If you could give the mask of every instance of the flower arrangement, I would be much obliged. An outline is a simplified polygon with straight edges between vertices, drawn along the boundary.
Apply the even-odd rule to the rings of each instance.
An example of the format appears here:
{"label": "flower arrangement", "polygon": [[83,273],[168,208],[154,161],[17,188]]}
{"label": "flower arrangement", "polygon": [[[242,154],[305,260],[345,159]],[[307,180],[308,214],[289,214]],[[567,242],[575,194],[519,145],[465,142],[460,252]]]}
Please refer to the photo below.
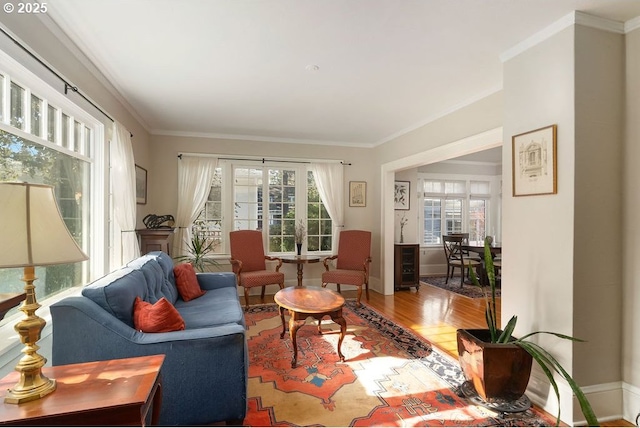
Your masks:
{"label": "flower arrangement", "polygon": [[400,243],[403,243],[404,239],[403,238],[403,229],[406,224],[407,224],[408,220],[406,217],[406,214],[403,213],[403,215],[401,219],[400,220]]}
{"label": "flower arrangement", "polygon": [[295,228],[295,243],[298,244],[302,244],[304,239],[306,235],[306,228],[304,223],[303,220],[299,220]]}

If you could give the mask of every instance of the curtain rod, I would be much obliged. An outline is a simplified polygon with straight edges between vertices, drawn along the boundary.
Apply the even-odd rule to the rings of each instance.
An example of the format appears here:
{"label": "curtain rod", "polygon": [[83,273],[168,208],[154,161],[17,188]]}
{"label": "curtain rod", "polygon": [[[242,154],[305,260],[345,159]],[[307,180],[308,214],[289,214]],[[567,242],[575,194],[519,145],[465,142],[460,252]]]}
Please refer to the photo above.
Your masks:
{"label": "curtain rod", "polygon": [[[248,161],[259,161],[263,163],[268,162],[291,163],[308,164],[313,163],[312,161],[296,160],[275,159],[257,158],[238,158],[234,157],[214,156],[221,160],[225,160]],[[345,166],[349,166],[353,164],[340,161],[341,164]],[[183,153],[176,156],[180,159],[182,159]],[[195,155],[198,156],[204,156],[202,155]]]}
{"label": "curtain rod", "polygon": [[[77,94],[107,118],[113,122],[115,122],[115,120],[89,98],[79,91],[78,87],[71,84],[57,72],[21,43],[4,29],[5,28],[0,27],[0,31],[32,58],[63,82],[65,86],[64,90],[64,94],[67,95],[69,90]],[[133,135],[130,131],[130,136],[133,137]]]}

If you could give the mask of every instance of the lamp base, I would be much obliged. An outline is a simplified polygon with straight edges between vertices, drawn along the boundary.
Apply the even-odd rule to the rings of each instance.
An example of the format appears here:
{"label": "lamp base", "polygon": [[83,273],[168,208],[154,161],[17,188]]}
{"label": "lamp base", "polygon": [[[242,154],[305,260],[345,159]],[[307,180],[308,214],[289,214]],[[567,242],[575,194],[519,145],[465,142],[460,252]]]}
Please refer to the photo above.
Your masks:
{"label": "lamp base", "polygon": [[36,278],[33,266],[26,266],[24,270],[24,275],[22,279],[25,283],[25,299],[19,309],[27,315],[13,327],[20,336],[21,341],[25,346],[22,351],[25,355],[20,360],[14,369],[21,375],[18,383],[7,392],[4,402],[10,404],[18,404],[39,399],[56,390],[56,382],[42,374],[41,369],[46,363],[46,359],[37,353],[39,347],[36,342],[40,339],[42,329],[46,324],[45,320],[34,314],[40,306],[36,299],[34,282]]}
{"label": "lamp base", "polygon": [[56,388],[56,381],[41,374],[40,369],[38,369],[36,373],[21,373],[21,381],[12,388],[8,390],[5,396],[4,402],[10,404],[19,404],[40,399],[54,391]]}

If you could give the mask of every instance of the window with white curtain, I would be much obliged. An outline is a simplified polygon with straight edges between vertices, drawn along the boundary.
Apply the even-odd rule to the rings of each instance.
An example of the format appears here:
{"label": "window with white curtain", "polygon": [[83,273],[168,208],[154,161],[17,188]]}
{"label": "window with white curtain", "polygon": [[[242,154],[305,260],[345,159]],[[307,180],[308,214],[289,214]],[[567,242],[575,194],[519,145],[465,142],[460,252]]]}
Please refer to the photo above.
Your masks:
{"label": "window with white curtain", "polygon": [[[97,224],[96,219],[104,218],[104,213],[99,213],[105,190],[96,183],[102,183],[105,172],[101,162],[96,162],[95,155],[103,155],[102,124],[78,106],[70,102],[4,53],[0,51],[0,181],[40,183],[53,186],[56,199],[66,225],[74,238],[90,258],[103,254],[105,243],[99,230],[104,231],[104,226]],[[104,272],[92,272],[93,267],[101,263],[82,262],[71,264],[36,268],[36,293],[40,303],[68,288],[87,283],[95,275]],[[0,292],[21,292],[24,286],[21,278],[21,269],[0,269]],[[64,126],[64,118],[76,126]]]}
{"label": "window with white curtain", "polygon": [[454,178],[448,177],[441,178],[434,174],[422,174],[418,179],[421,207],[420,216],[421,244],[426,245],[441,245],[443,235],[454,233],[469,233],[469,241],[482,241],[487,234],[487,228],[490,223],[489,218],[492,195],[492,181],[491,177],[485,180],[463,176]]}
{"label": "window with white curtain", "polygon": [[303,247],[308,253],[321,252],[331,252],[332,222],[321,200],[312,175],[306,164],[269,162],[235,161],[220,159],[207,201],[204,208],[194,223],[192,231],[203,231],[215,240],[215,253],[222,254],[228,253],[228,231],[246,229],[263,231],[268,253],[286,253],[295,251],[295,226],[300,222],[305,225],[306,235]]}

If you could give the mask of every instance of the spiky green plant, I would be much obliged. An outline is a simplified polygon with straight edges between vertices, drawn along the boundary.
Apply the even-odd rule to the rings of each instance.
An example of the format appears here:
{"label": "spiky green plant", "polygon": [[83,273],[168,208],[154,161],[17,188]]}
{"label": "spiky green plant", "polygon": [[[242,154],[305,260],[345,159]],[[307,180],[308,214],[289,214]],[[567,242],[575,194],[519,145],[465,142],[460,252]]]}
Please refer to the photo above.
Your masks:
{"label": "spiky green plant", "polygon": [[[499,330],[497,324],[496,299],[496,281],[492,255],[489,241],[485,238],[484,245],[484,255],[485,269],[488,280],[488,287],[483,287],[479,282],[474,270],[470,267],[470,274],[473,284],[481,288],[484,296],[486,305],[485,312],[486,323],[490,333],[491,343],[513,343],[524,349],[539,365],[547,377],[559,402],[560,398],[558,386],[554,377],[554,372],[559,374],[568,383],[579,402],[582,412],[585,417],[588,426],[599,426],[596,416],[587,398],[579,386],[572,377],[550,353],[538,344],[529,340],[532,336],[540,334],[549,334],[559,338],[583,343],[583,340],[562,334],[548,331],[538,331],[530,333],[518,339],[511,337],[517,322],[517,316],[512,316],[503,330]],[[559,427],[561,412],[559,404],[556,423]]]}
{"label": "spiky green plant", "polygon": [[209,237],[202,231],[198,231],[193,233],[189,242],[187,242],[187,250],[188,254],[174,257],[174,260],[181,262],[186,262],[192,264],[195,269],[200,272],[205,272],[207,266],[218,266],[218,261],[208,256],[214,252],[217,242],[213,239]]}

